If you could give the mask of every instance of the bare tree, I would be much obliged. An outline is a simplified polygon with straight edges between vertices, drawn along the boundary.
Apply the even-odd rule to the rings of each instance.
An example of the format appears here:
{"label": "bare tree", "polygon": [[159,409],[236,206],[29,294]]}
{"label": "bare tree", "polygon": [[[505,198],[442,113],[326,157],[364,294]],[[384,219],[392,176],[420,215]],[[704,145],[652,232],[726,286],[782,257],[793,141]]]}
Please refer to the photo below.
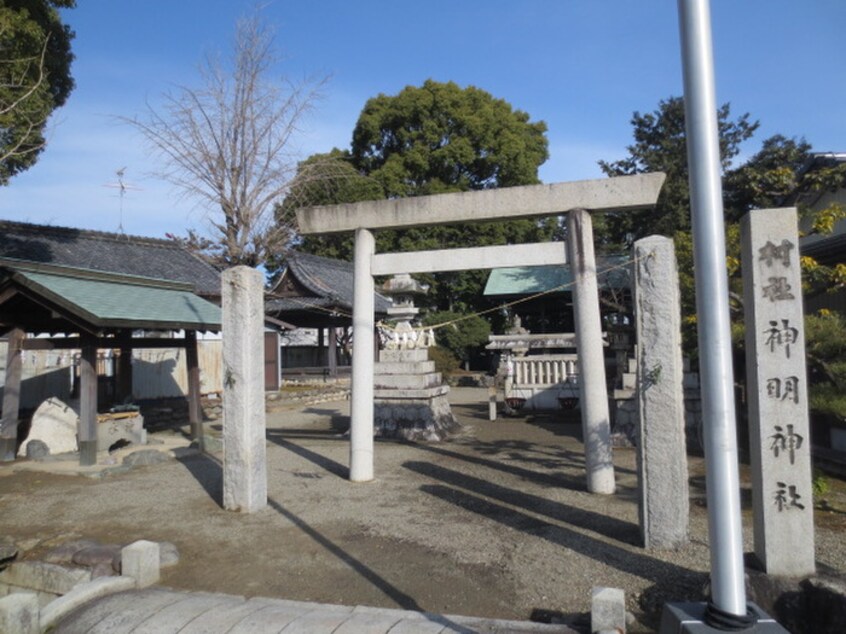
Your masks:
{"label": "bare tree", "polygon": [[164,105],[158,110],[149,105],[146,119],[123,119],[140,131],[165,161],[158,175],[175,185],[185,196],[199,200],[208,211],[208,219],[214,231],[211,251],[216,260],[225,266],[243,264],[255,266],[264,262],[268,254],[281,250],[292,238],[294,227],[288,222],[278,222],[273,211],[289,190],[297,174],[297,159],[291,144],[304,115],[312,109],[325,80],[296,83],[281,79],[272,83],[267,77],[280,58],[274,46],[273,34],[256,14],[238,22],[230,68],[225,68],[217,58],[207,57],[201,69],[201,88],[180,87],[164,96]]}

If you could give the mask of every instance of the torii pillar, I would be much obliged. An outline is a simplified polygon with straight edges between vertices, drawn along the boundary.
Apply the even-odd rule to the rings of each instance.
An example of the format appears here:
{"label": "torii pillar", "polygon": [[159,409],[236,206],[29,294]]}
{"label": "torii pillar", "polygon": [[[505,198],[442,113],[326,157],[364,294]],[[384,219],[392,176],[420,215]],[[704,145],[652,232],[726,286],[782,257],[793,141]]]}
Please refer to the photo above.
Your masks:
{"label": "torii pillar", "polygon": [[615,493],[615,481],[610,432],[610,419],[607,388],[592,225],[590,214],[582,208],[568,212],[567,224],[568,232],[567,237],[569,260],[574,283],[573,291],[579,374],[580,403],[586,466],[587,488],[590,493],[611,494]]}
{"label": "torii pillar", "polygon": [[374,293],[375,289],[371,266],[371,260],[375,250],[374,236],[370,231],[361,228],[355,231],[354,264],[353,348],[351,392],[350,463],[350,480],[354,482],[364,482],[372,480],[374,476],[374,318],[375,306]]}

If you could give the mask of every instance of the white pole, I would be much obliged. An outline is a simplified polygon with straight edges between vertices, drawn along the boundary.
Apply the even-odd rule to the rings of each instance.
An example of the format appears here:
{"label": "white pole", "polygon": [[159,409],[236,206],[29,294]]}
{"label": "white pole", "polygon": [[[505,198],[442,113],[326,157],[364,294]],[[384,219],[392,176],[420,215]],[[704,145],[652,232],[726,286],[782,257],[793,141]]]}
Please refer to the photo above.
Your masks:
{"label": "white pole", "polygon": [[372,257],[375,252],[375,241],[372,232],[359,228],[355,234],[354,268],[353,344],[351,399],[350,463],[350,480],[354,482],[364,482],[372,480],[374,476],[374,313],[374,281],[371,273]]}
{"label": "white pole", "polygon": [[711,593],[714,606],[725,612],[740,616],[747,613],[744,575],[732,363],[718,127],[715,92],[709,4],[707,0],[678,0],[684,80],[684,89],[697,307],[702,409],[704,428],[711,567]]}

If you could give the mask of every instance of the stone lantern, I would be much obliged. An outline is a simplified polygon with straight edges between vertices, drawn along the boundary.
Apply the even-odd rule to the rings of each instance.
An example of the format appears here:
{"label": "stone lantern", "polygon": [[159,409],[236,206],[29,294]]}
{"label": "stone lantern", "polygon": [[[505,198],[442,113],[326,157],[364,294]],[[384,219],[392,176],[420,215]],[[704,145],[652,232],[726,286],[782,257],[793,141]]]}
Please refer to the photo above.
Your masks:
{"label": "stone lantern", "polygon": [[394,276],[380,287],[380,292],[392,298],[393,306],[387,310],[393,325],[382,329],[383,348],[380,352],[374,375],[374,413],[376,433],[381,436],[396,437],[416,441],[438,441],[461,428],[453,415],[447,397],[449,386],[445,384],[433,361],[429,360],[428,348],[434,345],[434,334],[431,329],[426,332],[415,330],[412,323],[420,310],[414,306],[414,297],[427,293],[428,287],[419,283],[407,274]]}

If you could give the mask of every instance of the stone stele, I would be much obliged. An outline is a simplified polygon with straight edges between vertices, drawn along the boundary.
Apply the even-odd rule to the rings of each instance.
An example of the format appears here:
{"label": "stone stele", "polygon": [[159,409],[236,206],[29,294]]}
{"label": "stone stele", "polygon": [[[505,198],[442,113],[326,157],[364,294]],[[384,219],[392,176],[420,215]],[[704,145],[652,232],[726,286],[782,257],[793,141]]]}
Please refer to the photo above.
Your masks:
{"label": "stone stele", "polygon": [[27,445],[34,440],[40,440],[47,445],[51,454],[74,452],[78,451],[77,434],[79,422],[79,412],[57,398],[51,397],[45,401],[38,407],[33,415],[30,431],[26,441],[22,444],[18,452],[19,457],[26,456]]}

